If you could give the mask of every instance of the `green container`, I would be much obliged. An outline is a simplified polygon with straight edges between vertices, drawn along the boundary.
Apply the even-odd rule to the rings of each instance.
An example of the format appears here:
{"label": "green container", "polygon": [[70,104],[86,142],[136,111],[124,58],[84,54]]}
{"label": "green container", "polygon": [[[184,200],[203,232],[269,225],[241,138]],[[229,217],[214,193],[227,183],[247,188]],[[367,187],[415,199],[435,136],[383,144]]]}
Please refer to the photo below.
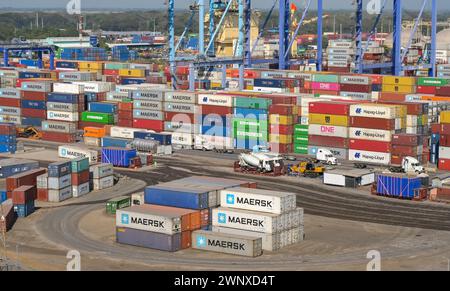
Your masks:
{"label": "green container", "polygon": [[300,154],[307,155],[308,153],[308,147],[309,146],[305,145],[294,144],[294,153],[296,154]]}
{"label": "green container", "polygon": [[114,122],[114,116],[111,114],[106,113],[90,112],[86,112],[86,111],[82,113],[81,120],[87,122],[92,122],[104,124],[113,124]]}
{"label": "green container", "polygon": [[109,70],[113,70],[128,69],[130,68],[129,64],[123,63],[105,63],[105,69]]}
{"label": "green container", "polygon": [[339,83],[339,76],[337,75],[318,74],[317,74],[316,74],[312,76],[312,80],[313,82],[330,83]]}
{"label": "green container", "polygon": [[79,173],[84,171],[89,170],[90,165],[89,160],[89,158],[76,158],[78,159],[71,160],[71,165],[72,173]]}
{"label": "green container", "polygon": [[304,136],[309,134],[309,126],[307,125],[296,124],[294,127],[294,136],[300,135],[298,136]]}
{"label": "green container", "polygon": [[422,78],[418,78],[418,85],[421,86],[431,86],[438,87],[445,86],[449,84],[449,80],[447,79],[440,78],[436,78],[420,77]]}
{"label": "green container", "polygon": [[244,139],[257,140],[268,141],[268,122],[264,120],[249,119],[239,118],[234,118],[232,122],[233,122],[233,137],[239,139]]}
{"label": "green container", "polygon": [[239,97],[235,97],[234,100],[234,107],[252,109],[259,109],[268,110],[270,106],[271,104],[272,106],[272,100],[267,98],[251,98]]}
{"label": "green container", "polygon": [[309,137],[307,136],[294,136],[293,140],[294,144],[308,145],[309,143]]}
{"label": "green container", "polygon": [[131,207],[131,197],[125,196],[120,196],[122,197],[117,197],[109,200],[106,204],[106,210],[107,214],[114,215],[116,214],[116,210],[125,208],[130,207]]}
{"label": "green container", "polygon": [[263,131],[258,130],[242,129],[234,128],[233,135],[234,139],[244,139],[253,140],[268,141],[268,132],[267,130]]}

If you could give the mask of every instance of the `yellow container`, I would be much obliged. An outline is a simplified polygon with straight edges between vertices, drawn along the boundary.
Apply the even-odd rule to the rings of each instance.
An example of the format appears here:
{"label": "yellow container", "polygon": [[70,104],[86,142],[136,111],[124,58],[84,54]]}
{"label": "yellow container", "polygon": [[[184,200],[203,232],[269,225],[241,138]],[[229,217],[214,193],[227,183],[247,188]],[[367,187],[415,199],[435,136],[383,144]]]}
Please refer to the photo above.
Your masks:
{"label": "yellow container", "polygon": [[389,85],[383,84],[382,87],[382,91],[385,92],[389,92],[407,94],[414,94],[416,90],[416,87],[413,85]]}
{"label": "yellow container", "polygon": [[293,115],[295,116],[299,115],[300,109],[300,107],[295,105],[293,107]]}
{"label": "yellow container", "polygon": [[247,85],[246,88],[246,90],[254,90],[254,86],[250,85]]}
{"label": "yellow container", "polygon": [[274,134],[270,134],[269,139],[269,141],[273,143],[286,144],[292,144],[293,142],[293,136],[291,135],[284,135]]}
{"label": "yellow container", "polygon": [[398,118],[406,118],[407,116],[407,106],[403,105],[390,105],[396,109],[396,113],[395,117]]}
{"label": "yellow container", "polygon": [[416,78],[412,77],[405,77],[387,76],[383,76],[382,83],[383,81],[383,85],[391,85],[408,86],[412,86],[416,85]]}
{"label": "yellow container", "polygon": [[310,124],[329,125],[340,126],[347,127],[349,123],[349,120],[347,116],[341,115],[337,115],[317,114],[309,114],[309,122]]}
{"label": "yellow container", "polygon": [[145,77],[145,70],[135,69],[121,69],[119,70],[119,74],[120,76],[133,77],[140,78]]}
{"label": "yellow container", "polygon": [[103,68],[104,63],[102,62],[79,62],[78,65],[79,69],[87,69],[98,70],[102,70]]}
{"label": "yellow container", "polygon": [[450,111],[444,111],[440,113],[440,123],[443,124],[450,124]]}
{"label": "yellow container", "polygon": [[294,120],[293,116],[289,116],[274,114],[273,114],[269,116],[269,120],[270,124],[285,125],[290,125],[294,124]]}

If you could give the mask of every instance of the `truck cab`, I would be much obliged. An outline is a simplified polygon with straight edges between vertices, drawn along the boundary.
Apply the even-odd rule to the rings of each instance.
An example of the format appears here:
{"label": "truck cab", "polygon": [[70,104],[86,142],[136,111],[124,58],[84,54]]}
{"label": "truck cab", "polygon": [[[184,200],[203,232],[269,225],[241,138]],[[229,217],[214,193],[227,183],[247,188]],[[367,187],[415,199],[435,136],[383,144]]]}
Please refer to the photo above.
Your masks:
{"label": "truck cab", "polygon": [[336,165],[338,164],[337,159],[330,150],[326,149],[319,149],[317,150],[316,159],[319,161],[329,165]]}
{"label": "truck cab", "polygon": [[424,168],[416,158],[410,157],[405,157],[402,161],[402,167],[404,172],[407,173],[415,173],[420,174],[425,173],[425,169]]}

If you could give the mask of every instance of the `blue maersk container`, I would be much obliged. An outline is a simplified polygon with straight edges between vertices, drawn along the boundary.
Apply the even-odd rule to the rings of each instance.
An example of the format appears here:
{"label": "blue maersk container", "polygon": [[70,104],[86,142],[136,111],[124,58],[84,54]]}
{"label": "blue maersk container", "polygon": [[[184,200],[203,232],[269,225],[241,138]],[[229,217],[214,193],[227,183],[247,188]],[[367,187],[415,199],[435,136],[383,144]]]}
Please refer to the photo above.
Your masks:
{"label": "blue maersk container", "polygon": [[234,109],[233,114],[234,112],[234,117],[239,118],[244,118],[260,120],[267,120],[268,118],[267,110],[257,109],[236,108],[235,108]]}
{"label": "blue maersk container", "polygon": [[44,119],[33,117],[22,117],[21,119],[22,125],[27,126],[40,127],[42,126],[42,122],[46,120]]}
{"label": "blue maersk container", "polygon": [[193,189],[183,188],[164,187],[163,185],[157,186],[150,186],[145,188],[144,200],[146,204],[152,204],[159,205],[176,207],[181,208],[194,209],[199,210],[208,208],[208,193],[203,193]]}
{"label": "blue maersk container", "polygon": [[118,109],[118,107],[116,103],[96,102],[92,102],[88,104],[88,110],[91,112],[95,112],[104,113],[113,114],[117,113]]}
{"label": "blue maersk container", "polygon": [[65,103],[75,104],[79,103],[79,99],[80,99],[79,95],[75,94],[57,93],[49,93],[47,99],[48,102]]}
{"label": "blue maersk container", "polygon": [[385,175],[377,175],[377,192],[379,195],[392,196],[407,199],[413,199],[416,190],[422,188],[422,182],[421,178],[412,178],[407,176]]}
{"label": "blue maersk container", "polygon": [[134,139],[154,140],[158,141],[160,144],[161,145],[171,145],[172,143],[172,135],[167,133],[161,133],[141,132],[134,132]]}
{"label": "blue maersk container", "polygon": [[101,141],[101,146],[104,147],[112,147],[125,148],[129,147],[133,140],[120,138],[108,137],[103,137]]}
{"label": "blue maersk container", "polygon": [[35,201],[33,200],[26,204],[20,205],[14,205],[14,210],[17,214],[18,217],[26,217],[33,213],[35,210]]}
{"label": "blue maersk container", "polygon": [[137,157],[137,151],[133,149],[127,149],[110,147],[108,148],[102,148],[101,157],[102,162],[104,163],[108,163],[113,164],[113,166],[119,167],[123,167],[128,168],[130,165],[130,160],[136,157]]}
{"label": "blue maersk container", "polygon": [[68,162],[58,162],[49,164],[48,169],[48,176],[51,177],[62,177],[66,175],[71,174],[71,163],[70,161]]}

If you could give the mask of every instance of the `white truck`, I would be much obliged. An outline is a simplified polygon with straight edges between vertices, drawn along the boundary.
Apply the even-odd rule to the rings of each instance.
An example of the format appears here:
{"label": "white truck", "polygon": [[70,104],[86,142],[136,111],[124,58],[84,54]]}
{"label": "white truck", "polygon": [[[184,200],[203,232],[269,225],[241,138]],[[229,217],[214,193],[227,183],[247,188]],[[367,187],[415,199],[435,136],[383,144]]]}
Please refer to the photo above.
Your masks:
{"label": "white truck", "polygon": [[330,150],[321,148],[317,150],[316,156],[316,160],[325,164],[332,165],[337,165],[338,163],[337,159]]}
{"label": "white truck", "polygon": [[206,138],[200,135],[195,135],[194,138],[194,142],[193,149],[195,150],[210,151],[214,151],[220,153],[233,153],[234,149],[227,145],[223,144],[225,142],[220,143],[220,141],[214,143],[209,140]]}
{"label": "white truck", "polygon": [[425,169],[416,158],[408,156],[403,158],[401,167],[392,167],[389,169],[391,172],[400,173],[412,173],[421,174],[425,173]]}

